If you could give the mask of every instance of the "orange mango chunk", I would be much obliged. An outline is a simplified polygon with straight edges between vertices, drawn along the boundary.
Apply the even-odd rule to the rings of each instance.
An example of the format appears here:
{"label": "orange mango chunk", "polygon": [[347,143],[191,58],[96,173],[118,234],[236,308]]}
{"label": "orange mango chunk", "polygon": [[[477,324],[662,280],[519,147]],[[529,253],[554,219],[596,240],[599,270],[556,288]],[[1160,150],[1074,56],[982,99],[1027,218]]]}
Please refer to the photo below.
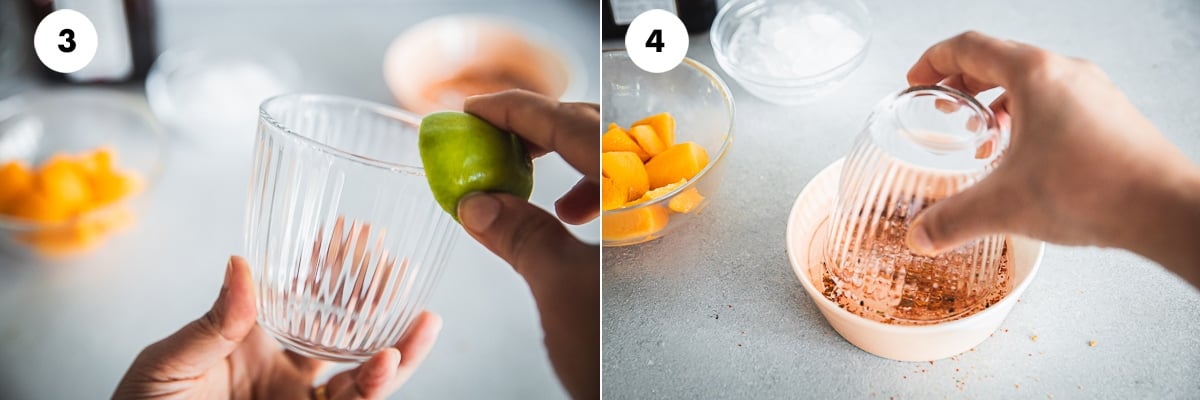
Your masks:
{"label": "orange mango chunk", "polygon": [[654,189],[682,180],[690,180],[706,166],[709,160],[706,151],[700,146],[693,142],[684,142],[673,146],[652,158],[645,166],[649,181],[649,188]]}
{"label": "orange mango chunk", "polygon": [[606,211],[622,207],[626,204],[628,195],[628,188],[620,185],[610,178],[606,177],[601,177],[602,210]]}
{"label": "orange mango chunk", "polygon": [[15,217],[32,221],[49,222],[61,222],[65,221],[71,217],[71,209],[62,203],[56,198],[48,196],[40,192],[34,192],[21,197],[14,202],[9,209],[9,214]]}
{"label": "orange mango chunk", "polygon": [[140,187],[140,182],[135,176],[114,171],[100,172],[91,178],[91,184],[95,204],[99,206],[107,205],[117,201],[135,193]]}
{"label": "orange mango chunk", "polygon": [[100,227],[93,223],[79,223],[63,227],[34,231],[21,235],[18,240],[29,245],[39,253],[46,255],[63,255],[96,247],[102,240],[104,233]]}
{"label": "orange mango chunk", "polygon": [[98,247],[109,235],[130,225],[133,219],[133,213],[125,207],[117,207],[105,211],[97,215],[89,216],[66,225],[47,228],[19,234],[15,239],[28,245],[40,254],[48,256],[63,256],[88,250]]}
{"label": "orange mango chunk", "polygon": [[651,156],[643,150],[631,136],[624,130],[615,126],[602,136],[602,143],[601,152],[632,152],[636,154],[641,161],[647,161]]}
{"label": "orange mango chunk", "polygon": [[606,131],[610,131],[614,129],[621,129],[621,128],[618,124],[614,122],[610,122],[607,127],[606,130]]}
{"label": "orange mango chunk", "polygon": [[697,191],[695,187],[691,187],[686,189],[670,199],[668,203],[668,208],[672,211],[679,213],[689,213],[697,210],[700,205],[702,205],[705,198]]}
{"label": "orange mango chunk", "polygon": [[114,157],[113,150],[107,147],[102,147],[90,154],[81,155],[77,166],[87,175],[92,176],[96,174],[114,171]]}
{"label": "orange mango chunk", "polygon": [[640,126],[650,126],[655,132],[665,147],[671,147],[675,142],[675,120],[670,113],[662,112],[645,118],[633,123],[633,127]]}
{"label": "orange mango chunk", "polygon": [[41,169],[37,177],[37,190],[53,201],[59,206],[65,208],[68,213],[74,213],[87,207],[91,200],[89,182],[83,171],[73,159],[67,157],[55,156],[50,159]]}
{"label": "orange mango chunk", "polygon": [[0,212],[10,209],[14,200],[32,191],[34,183],[34,174],[29,167],[22,163],[17,161],[9,161],[0,167]]}
{"label": "orange mango chunk", "polygon": [[666,195],[678,188],[686,184],[687,180],[680,180],[680,181],[657,188],[649,191],[644,194],[640,201],[649,201]]}
{"label": "orange mango chunk", "polygon": [[653,128],[647,125],[640,125],[630,128],[629,135],[633,137],[638,144],[650,157],[654,157],[668,148],[666,144],[662,142],[660,138],[655,132]]}
{"label": "orange mango chunk", "polygon": [[606,240],[623,240],[639,238],[650,239],[656,233],[666,227],[669,221],[667,209],[657,204],[626,211],[621,211],[602,214],[602,237]]}
{"label": "orange mango chunk", "polygon": [[111,149],[103,147],[77,155],[55,154],[34,170],[18,162],[10,162],[0,165],[0,213],[13,218],[35,222],[34,229],[13,234],[13,239],[44,255],[65,255],[96,247],[112,232],[129,224],[133,214],[123,207],[102,208],[130,195],[141,188],[141,182],[136,175],[115,168],[115,152]]}
{"label": "orange mango chunk", "polygon": [[639,199],[649,188],[646,170],[640,158],[634,152],[607,152],[602,154],[602,175],[613,180],[612,188],[626,188],[626,194],[625,201]]}

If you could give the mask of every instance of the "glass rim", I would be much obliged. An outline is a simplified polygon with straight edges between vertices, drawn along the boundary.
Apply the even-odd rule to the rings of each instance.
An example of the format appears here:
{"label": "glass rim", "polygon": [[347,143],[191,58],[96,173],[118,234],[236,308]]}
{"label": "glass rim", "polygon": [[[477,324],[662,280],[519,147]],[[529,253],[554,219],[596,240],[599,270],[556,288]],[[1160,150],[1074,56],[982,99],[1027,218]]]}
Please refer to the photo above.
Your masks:
{"label": "glass rim", "polygon": [[[954,141],[956,146],[960,146],[962,150],[977,148],[993,138],[1006,139],[994,112],[988,107],[983,105],[977,98],[963,91],[949,86],[936,84],[932,85],[917,85],[911,86],[886,99],[893,104],[899,99],[927,93],[938,93],[945,94],[964,102],[983,120],[982,127],[972,132],[972,137]],[[905,131],[910,131],[909,127],[905,124],[903,118],[894,115],[895,123]],[[1007,140],[1002,144],[1007,145]]]}
{"label": "glass rim", "polygon": [[270,103],[281,102],[287,100],[310,99],[339,104],[348,104],[364,108],[374,113],[390,118],[411,123],[419,130],[421,118],[415,114],[405,110],[375,102],[341,95],[300,93],[291,93],[273,96],[262,101],[259,106],[259,120],[265,122],[278,131],[335,157],[364,165],[370,167],[423,176],[425,175],[423,165],[415,166],[397,162],[386,161],[361,155],[315,139],[302,133],[298,132],[283,124],[268,112],[267,108]]}

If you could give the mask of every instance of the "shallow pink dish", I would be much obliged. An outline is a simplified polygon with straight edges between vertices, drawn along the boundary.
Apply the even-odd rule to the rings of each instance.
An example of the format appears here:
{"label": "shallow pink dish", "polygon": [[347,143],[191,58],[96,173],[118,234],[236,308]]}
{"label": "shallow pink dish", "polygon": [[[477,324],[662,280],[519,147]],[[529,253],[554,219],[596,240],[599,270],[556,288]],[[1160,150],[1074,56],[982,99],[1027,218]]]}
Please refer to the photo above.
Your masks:
{"label": "shallow pink dish", "polygon": [[822,244],[827,231],[824,226],[830,212],[834,207],[843,160],[839,159],[821,171],[809,182],[796,199],[787,222],[786,248],[792,269],[822,314],[834,329],[851,344],[880,357],[902,361],[928,361],[946,358],[965,352],[982,342],[1001,325],[1038,270],[1044,251],[1044,243],[1020,236],[1007,236],[1010,251],[1013,285],[1012,291],[997,303],[977,313],[960,319],[939,324],[916,326],[884,324],[852,314],[825,297],[813,279],[820,279],[822,272],[820,263]]}

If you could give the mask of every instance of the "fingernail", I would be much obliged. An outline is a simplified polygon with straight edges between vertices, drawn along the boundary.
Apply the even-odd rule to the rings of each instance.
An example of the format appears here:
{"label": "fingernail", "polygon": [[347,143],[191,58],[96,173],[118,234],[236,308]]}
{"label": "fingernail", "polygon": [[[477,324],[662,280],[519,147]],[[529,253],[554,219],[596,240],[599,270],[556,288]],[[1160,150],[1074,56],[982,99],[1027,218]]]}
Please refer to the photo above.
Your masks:
{"label": "fingernail", "polygon": [[477,101],[478,95],[474,95],[465,98],[464,101],[463,105],[463,109],[467,109],[471,108],[471,104]]}
{"label": "fingernail", "polygon": [[498,199],[490,194],[479,192],[469,194],[460,201],[458,209],[458,214],[460,221],[465,228],[473,232],[482,232],[487,230],[494,222],[500,211],[501,205]]}
{"label": "fingernail", "polygon": [[917,225],[912,227],[908,236],[908,246],[917,253],[927,255],[934,253],[933,245],[928,233],[924,227],[919,225]]}
{"label": "fingernail", "polygon": [[233,266],[233,260],[232,255],[227,263],[227,265],[222,288],[226,288],[230,286],[232,278]]}

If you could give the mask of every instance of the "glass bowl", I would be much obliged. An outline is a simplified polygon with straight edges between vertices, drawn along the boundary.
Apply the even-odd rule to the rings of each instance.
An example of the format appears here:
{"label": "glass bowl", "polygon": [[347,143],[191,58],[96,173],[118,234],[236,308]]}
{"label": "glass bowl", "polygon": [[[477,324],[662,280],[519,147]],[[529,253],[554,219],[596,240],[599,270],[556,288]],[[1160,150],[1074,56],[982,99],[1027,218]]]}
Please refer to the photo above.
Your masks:
{"label": "glass bowl", "polygon": [[[732,144],[734,133],[734,103],[728,88],[714,72],[699,62],[685,57],[680,65],[670,71],[656,74],[643,71],[633,63],[626,52],[614,50],[603,52],[602,66],[604,73],[602,109],[603,124],[614,123],[626,128],[638,119],[668,111],[676,120],[676,142],[692,141],[704,148],[709,155],[709,163],[687,183],[660,197],[631,206],[603,212],[603,246],[620,246],[641,243],[665,236],[697,217],[719,186],[723,175],[724,159]],[[670,203],[677,196],[695,192],[703,199],[687,213],[678,213],[671,210]],[[635,224],[645,225],[648,220],[650,228],[635,232],[615,231],[613,227]]]}
{"label": "glass bowl", "polygon": [[761,99],[778,104],[800,104],[836,89],[865,59],[871,38],[871,18],[867,7],[858,0],[733,0],[722,7],[712,25],[709,37],[716,59],[723,70],[748,91]]}
{"label": "glass bowl", "polygon": [[74,88],[32,92],[0,100],[0,165],[16,160],[29,167],[36,167],[58,154],[77,155],[100,148],[112,150],[115,168],[134,174],[137,178],[137,191],[115,202],[74,215],[57,222],[34,221],[0,213],[0,240],[5,250],[23,256],[32,254],[54,258],[80,254],[101,244],[115,231],[131,223],[134,200],[158,179],[165,160],[166,136],[141,98],[114,90]]}
{"label": "glass bowl", "polygon": [[193,138],[231,147],[245,148],[252,146],[252,135],[245,134],[255,129],[258,105],[267,98],[287,92],[299,85],[301,76],[299,64],[291,55],[277,45],[252,38],[240,37],[236,39],[219,39],[174,47],[162,53],[152,66],[146,79],[145,91],[151,110],[167,129],[186,134]]}

